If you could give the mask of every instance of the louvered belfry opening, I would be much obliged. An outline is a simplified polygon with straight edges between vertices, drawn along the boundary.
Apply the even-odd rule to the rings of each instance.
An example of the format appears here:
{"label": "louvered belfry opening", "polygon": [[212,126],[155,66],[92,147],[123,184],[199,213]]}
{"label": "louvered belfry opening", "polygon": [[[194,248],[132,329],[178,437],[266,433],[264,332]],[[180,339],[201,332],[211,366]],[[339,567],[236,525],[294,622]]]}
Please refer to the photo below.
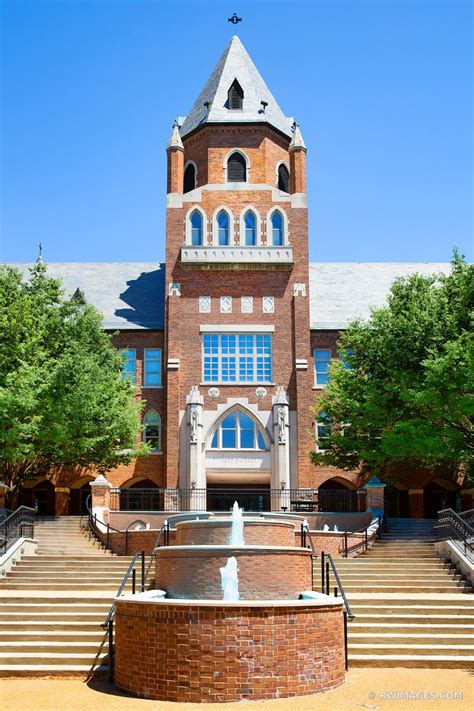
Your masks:
{"label": "louvered belfry opening", "polygon": [[243,109],[243,100],[244,96],[243,91],[238,81],[235,79],[230,88],[228,94],[228,108],[231,110],[239,110]]}
{"label": "louvered belfry opening", "polygon": [[285,165],[281,164],[278,170],[278,189],[285,192],[289,193],[290,191],[289,187],[290,183],[290,179],[289,172]]}
{"label": "louvered belfry opening", "polygon": [[228,182],[246,182],[246,162],[244,157],[239,153],[234,153],[228,158],[227,172],[227,176]]}
{"label": "louvered belfry opening", "polygon": [[192,190],[196,187],[196,172],[195,167],[191,162],[186,168],[184,175],[184,179],[183,192],[186,193]]}

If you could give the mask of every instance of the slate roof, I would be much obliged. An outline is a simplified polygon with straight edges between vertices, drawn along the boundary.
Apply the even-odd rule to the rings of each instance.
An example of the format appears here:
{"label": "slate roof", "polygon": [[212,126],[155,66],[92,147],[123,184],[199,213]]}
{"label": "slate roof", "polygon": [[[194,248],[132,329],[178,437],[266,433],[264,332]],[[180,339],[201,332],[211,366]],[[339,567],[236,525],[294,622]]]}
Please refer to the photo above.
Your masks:
{"label": "slate roof", "polygon": [[425,275],[450,272],[450,264],[446,263],[310,263],[310,323],[312,329],[325,330],[337,330],[346,328],[350,322],[356,319],[368,319],[370,315],[370,308],[384,305],[391,285],[398,276],[408,276],[415,273]]}
{"label": "slate roof", "polygon": [[[62,279],[66,295],[72,295],[78,287],[84,294],[86,301],[95,305],[104,317],[104,328],[113,330],[164,329],[164,301],[165,297],[164,264],[156,263],[128,263],[47,263],[48,275]],[[31,264],[10,264],[27,274]]]}
{"label": "slate roof", "polygon": [[[164,309],[165,299],[164,264],[146,262],[142,263],[48,263],[48,273],[63,280],[66,293],[71,296],[78,287],[84,294],[87,301],[95,305],[104,316],[104,328],[113,330],[144,329],[164,329]],[[321,330],[337,330],[346,328],[351,321],[357,318],[369,319],[371,306],[380,306],[384,304],[391,285],[396,277],[419,273],[425,275],[450,272],[450,265],[446,263],[311,263],[309,288],[311,328]],[[27,274],[30,264],[11,264]]]}
{"label": "slate roof", "polygon": [[[240,40],[238,36],[234,35],[193,106],[191,110],[182,123],[180,130],[181,138],[203,125],[213,123],[268,123],[286,135],[291,138],[293,119],[285,116],[264,81]],[[229,88],[236,78],[244,92],[243,110],[229,110],[226,106]],[[268,104],[263,112],[261,103],[263,100]],[[210,102],[209,110],[204,106],[204,102]]]}

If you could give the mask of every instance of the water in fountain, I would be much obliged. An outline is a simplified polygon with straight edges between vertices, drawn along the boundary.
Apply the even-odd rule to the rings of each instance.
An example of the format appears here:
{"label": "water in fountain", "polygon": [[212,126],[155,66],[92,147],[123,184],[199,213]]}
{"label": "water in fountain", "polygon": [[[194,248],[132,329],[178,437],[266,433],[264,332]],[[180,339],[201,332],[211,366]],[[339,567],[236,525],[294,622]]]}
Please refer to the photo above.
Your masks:
{"label": "water in fountain", "polygon": [[220,568],[221,580],[221,584],[223,592],[223,601],[236,601],[240,599],[239,590],[237,561],[235,557],[229,558],[225,567]]}
{"label": "water in fountain", "polygon": [[230,545],[244,545],[244,526],[242,513],[242,509],[239,507],[237,502],[234,502],[232,513],[232,524],[230,538]]}

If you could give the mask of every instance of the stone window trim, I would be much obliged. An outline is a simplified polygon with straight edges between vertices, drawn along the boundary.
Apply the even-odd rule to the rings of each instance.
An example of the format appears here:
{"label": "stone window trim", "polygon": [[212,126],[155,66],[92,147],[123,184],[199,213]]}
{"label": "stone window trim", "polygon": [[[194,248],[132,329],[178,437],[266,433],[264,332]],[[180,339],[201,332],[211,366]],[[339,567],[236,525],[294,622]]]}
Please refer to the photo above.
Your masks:
{"label": "stone window trim", "polygon": [[235,246],[235,219],[232,210],[227,206],[221,205],[213,212],[212,223],[212,245],[217,247],[224,248],[224,246],[219,244],[219,228],[217,218],[222,211],[227,213],[229,222],[229,246]]}
{"label": "stone window trim", "polygon": [[[156,448],[152,449],[149,454],[153,455],[162,454],[162,419],[159,413],[155,409],[151,408],[144,413],[143,420],[143,440],[145,443],[150,441],[157,440],[158,443]],[[152,428],[156,428],[156,434],[149,431],[148,430]]]}
{"label": "stone window trim", "polygon": [[185,228],[184,241],[186,245],[192,246],[192,231],[191,218],[192,214],[196,211],[200,213],[202,217],[202,246],[208,246],[208,221],[207,216],[205,212],[199,205],[193,204],[190,208],[186,214],[185,219]]}
{"label": "stone window trim", "polygon": [[231,313],[232,313],[233,307],[233,300],[231,296],[221,296],[220,299],[220,313],[226,314]]}
{"label": "stone window trim", "polygon": [[253,313],[254,307],[254,301],[253,296],[242,296],[241,299],[241,312],[244,313]]}
{"label": "stone window trim", "polygon": [[[254,413],[239,405],[233,405],[222,413],[219,416],[209,429],[206,438],[206,450],[212,452],[233,452],[237,451],[258,452],[270,451],[271,447],[271,439],[267,430],[259,419],[255,417]],[[236,447],[222,447],[222,425],[234,412],[236,415]],[[243,415],[252,421],[254,427],[253,440],[254,447],[241,447],[241,415]],[[211,446],[217,432],[217,446]],[[264,447],[259,447],[259,434],[263,441]]]}
{"label": "stone window trim", "polygon": [[246,163],[246,180],[243,185],[250,182],[250,175],[251,165],[250,160],[247,154],[243,150],[236,148],[231,148],[226,155],[223,162],[223,169],[224,183],[229,184],[227,172],[228,161],[231,156],[236,153],[240,154],[244,159]]}
{"label": "stone window trim", "polygon": [[200,296],[199,299],[199,313],[211,313],[212,307],[212,300],[210,296]]}
{"label": "stone window trim", "polygon": [[282,216],[283,220],[283,246],[290,244],[290,239],[289,222],[288,217],[285,210],[279,205],[276,205],[271,207],[267,214],[265,222],[266,226],[266,242],[270,247],[273,243],[272,237],[272,217],[275,212],[279,212]]}
{"label": "stone window trim", "polygon": [[[281,160],[277,162],[275,169],[275,185],[276,185],[278,189],[279,177],[279,170],[282,165],[285,167],[288,172],[288,174],[291,178],[290,168],[288,163],[284,160]],[[281,191],[284,195],[288,195],[290,193],[283,192],[285,191]]]}
{"label": "stone window trim", "polygon": [[246,228],[245,223],[245,218],[248,212],[252,212],[256,219],[256,246],[262,245],[262,221],[260,213],[253,205],[246,205],[242,210],[240,214],[239,223],[239,242],[240,246],[246,246],[245,241]]}
{"label": "stone window trim", "polygon": [[274,296],[263,296],[262,299],[262,312],[268,314],[273,314],[275,310]]}

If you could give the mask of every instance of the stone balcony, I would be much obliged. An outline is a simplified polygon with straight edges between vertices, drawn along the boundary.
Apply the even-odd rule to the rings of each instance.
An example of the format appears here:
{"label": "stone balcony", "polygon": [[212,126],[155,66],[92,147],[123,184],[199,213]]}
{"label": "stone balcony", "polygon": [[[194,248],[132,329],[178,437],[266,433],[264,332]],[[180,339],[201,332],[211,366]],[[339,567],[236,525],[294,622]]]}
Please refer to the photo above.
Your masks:
{"label": "stone balcony", "polygon": [[181,265],[188,269],[233,269],[237,270],[266,269],[291,269],[293,265],[293,253],[291,245],[277,246],[241,246],[237,245],[229,246],[186,246],[181,247]]}

